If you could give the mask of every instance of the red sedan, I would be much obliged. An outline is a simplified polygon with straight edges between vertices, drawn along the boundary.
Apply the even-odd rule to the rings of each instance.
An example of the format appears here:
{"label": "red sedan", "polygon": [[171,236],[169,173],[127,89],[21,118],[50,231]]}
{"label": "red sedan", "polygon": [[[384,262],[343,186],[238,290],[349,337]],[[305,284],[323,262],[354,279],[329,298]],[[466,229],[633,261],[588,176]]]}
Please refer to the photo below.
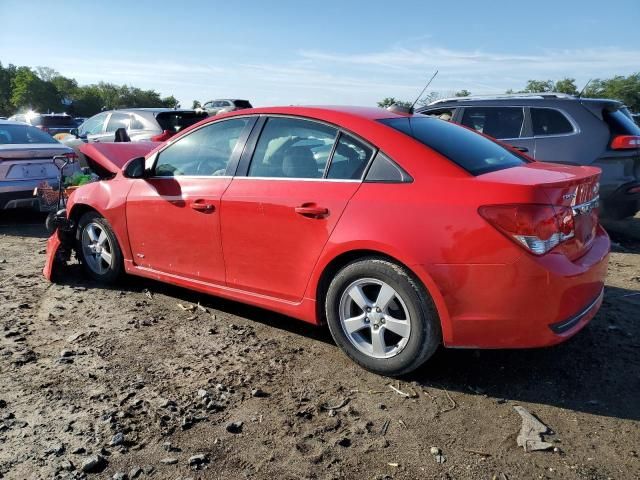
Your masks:
{"label": "red sedan", "polygon": [[319,325],[327,323],[336,343],[359,365],[383,375],[400,375],[419,367],[438,347],[513,348],[546,346],[564,341],[584,327],[601,306],[610,242],[597,217],[599,169],[538,163],[473,131],[437,119],[368,108],[283,107],[246,110],[208,118],[161,144],[91,144],[82,149],[103,180],[81,187],[71,196],[60,228],[49,240],[45,275],[50,279],[53,267],[75,249],[87,273],[99,282],[114,282],[122,272],[147,277],[270,309]]}

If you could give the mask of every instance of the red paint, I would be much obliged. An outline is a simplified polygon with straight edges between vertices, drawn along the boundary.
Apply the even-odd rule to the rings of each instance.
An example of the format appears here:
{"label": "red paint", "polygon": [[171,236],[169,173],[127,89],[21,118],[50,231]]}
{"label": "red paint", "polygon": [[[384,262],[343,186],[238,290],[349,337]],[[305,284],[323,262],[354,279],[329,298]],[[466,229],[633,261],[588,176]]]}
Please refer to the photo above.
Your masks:
{"label": "red paint", "polygon": [[[385,110],[338,107],[285,107],[244,110],[211,117],[198,124],[244,115],[287,114],[333,123],[372,143],[403,167],[415,180],[405,184],[260,179],[219,177],[131,180],[121,176],[122,160],[132,152],[116,153],[117,145],[99,149],[116,174],[114,179],[83,186],[70,197],[68,210],[72,216],[77,206],[86,205],[100,212],[111,224],[122,249],[127,273],[148,277],[273,310],[318,324],[318,286],[325,268],[341,254],[365,250],[391,257],[409,268],[429,292],[439,313],[445,346],[498,347],[529,347],[555,344],[578,332],[597,312],[599,301],[573,328],[561,335],[553,334],[548,325],[566,320],[596,301],[604,286],[610,242],[592,214],[574,221],[575,237],[541,255],[534,255],[506,235],[479,214],[480,207],[494,205],[546,205],[566,213],[573,206],[591,200],[597,193],[598,169],[535,162],[474,177],[438,153],[375,120],[398,116]],[[48,251],[48,266],[58,242],[51,239]],[[175,135],[168,143],[174,142],[197,125]]]}

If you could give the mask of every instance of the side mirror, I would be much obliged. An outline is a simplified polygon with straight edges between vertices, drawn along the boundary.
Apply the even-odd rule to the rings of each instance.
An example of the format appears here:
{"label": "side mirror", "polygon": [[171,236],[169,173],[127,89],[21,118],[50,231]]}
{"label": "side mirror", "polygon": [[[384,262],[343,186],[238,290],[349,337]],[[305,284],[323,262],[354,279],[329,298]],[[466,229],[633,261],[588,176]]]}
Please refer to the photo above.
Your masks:
{"label": "side mirror", "polygon": [[125,166],[123,170],[123,174],[125,178],[137,179],[144,178],[148,175],[145,169],[145,157],[138,157],[129,161]]}
{"label": "side mirror", "polygon": [[70,134],[76,136],[74,137],[79,138],[79,132],[77,128],[73,128],[75,129],[70,130]]}

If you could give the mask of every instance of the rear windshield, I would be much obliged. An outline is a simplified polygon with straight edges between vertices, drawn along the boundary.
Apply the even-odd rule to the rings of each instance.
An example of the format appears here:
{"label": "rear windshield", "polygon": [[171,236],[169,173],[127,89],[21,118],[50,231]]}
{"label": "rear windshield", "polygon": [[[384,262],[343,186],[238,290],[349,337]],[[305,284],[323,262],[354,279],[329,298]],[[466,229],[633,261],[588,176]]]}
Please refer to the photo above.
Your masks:
{"label": "rear windshield", "polygon": [[603,118],[608,125],[613,136],[614,135],[640,135],[640,128],[634,121],[626,108],[622,108],[613,111],[605,110],[603,112]]}
{"label": "rear windshield", "polygon": [[63,115],[58,115],[54,116],[36,116],[31,119],[30,123],[35,126],[54,127],[52,128],[61,127],[68,127],[75,128],[76,124],[73,118],[69,116]]}
{"label": "rear windshield", "polygon": [[164,112],[160,113],[155,117],[162,130],[168,130],[172,132],[177,132],[198,122],[207,117],[207,112],[197,112],[194,111],[190,112]]}
{"label": "rear windshield", "polygon": [[0,145],[13,144],[54,144],[59,143],[50,135],[32,126],[16,124],[15,125],[7,124],[0,124]]}
{"label": "rear windshield", "polygon": [[245,100],[233,100],[233,104],[238,108],[252,108],[252,106],[249,101]]}
{"label": "rear windshield", "polygon": [[526,164],[525,159],[511,152],[497,143],[469,129],[436,118],[422,117],[383,119],[379,121],[415,139],[446,157],[473,175],[478,175],[489,172]]}

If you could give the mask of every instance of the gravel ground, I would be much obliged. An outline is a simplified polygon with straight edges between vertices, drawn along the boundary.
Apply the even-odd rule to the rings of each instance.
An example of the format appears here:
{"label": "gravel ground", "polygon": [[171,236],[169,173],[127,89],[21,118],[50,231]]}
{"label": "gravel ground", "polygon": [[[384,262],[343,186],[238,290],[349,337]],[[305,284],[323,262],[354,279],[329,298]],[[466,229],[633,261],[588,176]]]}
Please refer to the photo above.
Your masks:
{"label": "gravel ground", "polygon": [[[614,243],[603,308],[591,324],[573,340],[553,348],[522,351],[443,350],[416,373],[397,383],[361,370],[340,353],[326,331],[272,313],[142,279],[128,278],[115,290],[96,286],[73,265],[58,284],[49,284],[42,276],[46,236],[39,216],[1,214],[0,219],[0,478],[108,478],[403,479],[640,479],[640,218],[608,224]],[[523,421],[513,406],[523,406],[550,428],[544,439],[554,445],[549,451],[525,452],[515,441]]]}

